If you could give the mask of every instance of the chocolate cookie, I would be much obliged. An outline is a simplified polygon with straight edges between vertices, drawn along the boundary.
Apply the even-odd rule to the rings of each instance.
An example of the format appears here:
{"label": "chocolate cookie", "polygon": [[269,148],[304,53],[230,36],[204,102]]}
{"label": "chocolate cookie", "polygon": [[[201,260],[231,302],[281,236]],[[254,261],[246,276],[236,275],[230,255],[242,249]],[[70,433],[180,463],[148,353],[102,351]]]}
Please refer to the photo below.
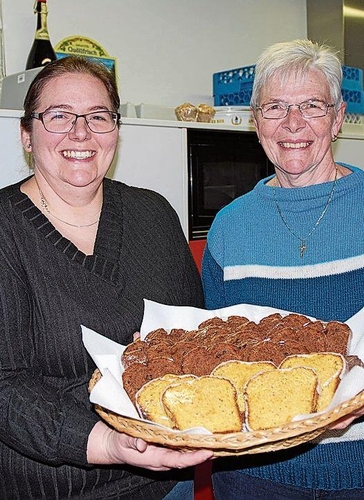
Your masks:
{"label": "chocolate cookie", "polygon": [[273,313],[275,314],[271,314],[260,320],[259,325],[260,329],[265,332],[268,333],[277,325],[281,323],[282,317],[283,316],[279,313]]}
{"label": "chocolate cookie", "polygon": [[145,338],[145,342],[149,343],[153,341],[164,341],[165,339],[168,335],[167,331],[163,328],[160,328],[153,331],[149,332]]}
{"label": "chocolate cookie", "polygon": [[159,342],[153,341],[153,343],[147,345],[147,349],[146,351],[148,363],[152,362],[153,359],[157,357],[157,358],[162,357],[168,358],[172,358],[172,351],[173,345],[170,343],[165,341],[161,341]]}
{"label": "chocolate cookie", "polygon": [[326,324],[324,332],[326,340],[326,351],[331,352],[339,353],[345,356],[347,353],[349,342],[351,338],[351,332],[350,328],[346,324],[334,321],[331,321]]}
{"label": "chocolate cookie", "polygon": [[125,369],[133,363],[147,363],[147,347],[145,342],[138,339],[127,346],[123,352],[121,359],[122,364]]}
{"label": "chocolate cookie", "polygon": [[199,330],[202,330],[208,327],[214,326],[214,327],[218,326],[222,326],[224,325],[224,321],[220,318],[218,317],[214,317],[206,320],[199,324],[198,327]]}
{"label": "chocolate cookie", "polygon": [[153,379],[163,376],[166,374],[170,374],[181,375],[182,373],[180,366],[178,366],[172,358],[169,358],[161,356],[153,358],[153,361],[148,364],[148,367]]}
{"label": "chocolate cookie", "polygon": [[250,351],[248,361],[272,361],[277,367],[287,356],[295,354],[303,354],[308,352],[304,346],[299,342],[290,339],[278,341],[278,342],[267,339],[252,347]]}
{"label": "chocolate cookie", "polygon": [[186,330],[182,329],[171,329],[168,336],[169,338],[173,343],[184,339],[186,335]]}
{"label": "chocolate cookie", "polygon": [[243,316],[232,315],[227,318],[226,322],[225,322],[229,329],[233,331],[243,326],[249,322],[249,319]]}
{"label": "chocolate cookie", "polygon": [[298,329],[307,324],[311,322],[311,320],[305,316],[300,314],[292,313],[290,313],[282,318],[281,323],[285,326]]}
{"label": "chocolate cookie", "polygon": [[221,344],[214,346],[209,349],[209,355],[212,359],[211,364],[212,368],[211,368],[210,372],[219,364],[225,361],[234,360],[240,360],[241,354],[239,349],[232,345],[227,343],[221,343]]}
{"label": "chocolate cookie", "polygon": [[134,363],[129,366],[123,371],[122,378],[124,389],[133,403],[135,403],[135,396],[138,390],[148,381],[154,379],[147,365],[142,363]]}
{"label": "chocolate cookie", "polygon": [[208,375],[211,373],[215,361],[213,355],[208,348],[199,346],[192,349],[188,352],[185,352],[182,358],[182,362],[181,364],[183,374],[192,374],[198,376]]}
{"label": "chocolate cookie", "polygon": [[197,342],[194,340],[190,341],[182,341],[178,342],[173,346],[171,350],[171,354],[172,358],[179,368],[183,371],[182,368],[182,359],[185,354],[185,353],[189,352],[198,346]]}
{"label": "chocolate cookie", "polygon": [[271,340],[275,342],[284,341],[289,339],[298,342],[302,342],[302,338],[301,329],[297,329],[290,327],[286,327],[280,324],[274,328],[268,333],[266,338]]}
{"label": "chocolate cookie", "polygon": [[318,321],[315,321],[303,326],[299,332],[301,335],[301,340],[304,344],[308,350],[308,352],[326,352],[326,340],[324,332],[324,327],[322,323]]}

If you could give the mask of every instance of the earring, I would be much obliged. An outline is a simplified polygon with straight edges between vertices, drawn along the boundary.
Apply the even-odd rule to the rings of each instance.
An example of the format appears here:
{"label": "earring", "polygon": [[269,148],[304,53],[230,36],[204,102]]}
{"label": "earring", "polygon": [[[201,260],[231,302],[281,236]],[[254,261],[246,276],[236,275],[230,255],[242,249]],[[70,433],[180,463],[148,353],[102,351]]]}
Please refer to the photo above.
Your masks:
{"label": "earring", "polygon": [[336,142],[338,138],[337,134],[336,136],[335,134],[331,140],[332,142]]}

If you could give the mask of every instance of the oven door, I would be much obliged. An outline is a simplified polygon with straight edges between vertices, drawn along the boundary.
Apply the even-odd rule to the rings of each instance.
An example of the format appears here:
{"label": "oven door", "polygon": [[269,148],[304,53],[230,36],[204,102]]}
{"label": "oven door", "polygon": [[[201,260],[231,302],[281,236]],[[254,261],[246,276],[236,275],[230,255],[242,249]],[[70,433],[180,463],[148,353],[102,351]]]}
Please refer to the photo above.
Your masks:
{"label": "oven door", "polygon": [[188,129],[189,170],[189,240],[205,239],[208,231],[216,214],[219,210],[239,196],[248,192],[255,186],[257,182],[271,174],[274,170],[258,140],[255,132],[245,131],[235,131],[201,130]]}

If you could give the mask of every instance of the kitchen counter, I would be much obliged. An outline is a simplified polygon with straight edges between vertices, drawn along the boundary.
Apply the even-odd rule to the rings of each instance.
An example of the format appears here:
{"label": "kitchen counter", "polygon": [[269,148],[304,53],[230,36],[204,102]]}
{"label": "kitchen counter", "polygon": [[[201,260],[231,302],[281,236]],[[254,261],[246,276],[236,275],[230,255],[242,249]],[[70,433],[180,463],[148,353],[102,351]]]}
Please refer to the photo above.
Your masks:
{"label": "kitchen counter", "polygon": [[[175,120],[160,120],[141,118],[131,118],[127,117],[122,119],[122,123],[126,125],[151,126],[158,127],[191,128],[215,130],[242,131],[255,131],[254,126],[241,126],[222,124],[195,122],[186,122]],[[339,137],[355,138],[358,139],[364,139],[364,124],[358,124],[344,123]]]}

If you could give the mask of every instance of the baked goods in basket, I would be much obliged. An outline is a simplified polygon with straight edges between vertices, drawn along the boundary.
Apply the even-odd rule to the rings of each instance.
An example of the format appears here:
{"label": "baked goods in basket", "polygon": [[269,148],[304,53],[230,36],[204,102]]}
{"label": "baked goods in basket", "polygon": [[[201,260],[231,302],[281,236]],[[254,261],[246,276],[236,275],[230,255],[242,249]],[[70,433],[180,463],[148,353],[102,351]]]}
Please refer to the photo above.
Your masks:
{"label": "baked goods in basket", "polygon": [[152,380],[143,385],[140,390],[136,394],[135,399],[137,408],[141,416],[146,419],[159,424],[170,428],[174,428],[174,423],[170,420],[162,403],[162,395],[167,387],[174,383],[181,382],[186,382],[195,378],[193,375],[182,375],[180,376],[171,374],[167,374],[163,376]]}
{"label": "baked goods in basket", "polygon": [[244,394],[246,407],[245,412],[245,424],[248,430],[258,430],[281,426],[291,421],[296,415],[303,414],[310,414],[315,410],[318,393],[318,377],[313,369],[305,367],[294,367],[296,368],[280,369],[262,372],[249,379],[244,390]]}
{"label": "baked goods in basket", "polygon": [[325,350],[330,350],[333,352],[340,353],[346,356],[347,352],[347,348],[352,334],[348,326],[346,325],[343,326],[343,323],[335,321],[331,321],[326,324],[325,329],[325,333],[326,343],[328,348]]}
{"label": "baked goods in basket", "polygon": [[346,363],[344,358],[341,354],[333,353],[312,353],[286,357],[287,358],[281,363],[280,368],[290,368],[300,366],[312,367],[317,375],[318,379],[318,395],[317,404],[315,410],[318,411],[323,411],[328,406],[332,399],[345,370]]}
{"label": "baked goods in basket", "polygon": [[262,430],[286,424],[295,416],[324,410],[331,401],[345,368],[345,361],[342,355],[333,353],[312,353],[304,355],[294,355],[287,357],[279,367],[270,362],[246,362],[234,360],[222,363],[213,370],[210,375],[201,377],[182,375],[178,376],[169,374],[146,383],[136,394],[136,405],[142,417],[167,427],[182,430],[192,427],[205,427],[213,432],[233,432],[239,414],[240,429],[244,426],[249,430]]}
{"label": "baked goods in basket", "polygon": [[239,411],[243,414],[245,410],[244,388],[247,382],[253,375],[266,371],[272,370],[278,368],[271,362],[266,361],[258,362],[249,362],[234,360],[221,363],[211,373],[212,376],[219,376],[230,380],[236,389]]}
{"label": "baked goods in basket", "polygon": [[[205,448],[213,450],[215,457],[239,456],[283,450],[305,443],[320,436],[329,424],[362,407],[364,403],[364,390],[361,393],[326,412],[318,414],[302,421],[294,421],[278,428],[272,428],[262,431],[248,431],[231,433],[193,434],[184,432],[178,433],[165,427],[157,426],[147,421],[134,419],[118,414],[95,403],[95,410],[110,426],[118,431],[159,445],[186,450]],[[90,393],[102,377],[100,372],[97,368],[90,379],[89,388]]]}
{"label": "baked goods in basket", "polygon": [[135,403],[136,394],[141,387],[148,382],[166,374],[181,374],[181,371],[172,359],[162,356],[160,356],[153,359],[153,362],[145,363],[134,363],[128,366],[128,368],[124,370],[122,377],[124,388],[132,402]]}
{"label": "baked goods in basket", "polygon": [[181,381],[177,383],[173,383],[163,392],[162,401],[164,407],[175,428],[181,430],[189,429],[195,427],[203,427],[212,432],[237,432],[242,430],[242,419],[238,408],[235,389],[229,381],[223,378],[206,376],[187,381]]}
{"label": "baked goods in basket", "polygon": [[[231,316],[226,319],[214,317],[204,321],[194,330],[175,329],[168,332],[162,328],[150,332],[143,341],[136,341],[126,348],[122,356],[124,368],[123,379],[124,388],[142,417],[170,428],[183,429],[185,425],[211,428],[201,414],[202,400],[206,398],[205,404],[213,405],[213,395],[208,395],[204,387],[210,387],[210,378],[219,377],[229,382],[235,395],[229,399],[236,402],[241,426],[247,418],[246,387],[254,375],[278,370],[304,366],[315,373],[319,392],[313,397],[309,407],[301,408],[297,406],[295,415],[325,409],[331,400],[345,368],[345,357],[351,333],[349,327],[344,323],[314,321],[303,315],[293,313],[285,315],[274,313],[264,318],[259,322],[254,322],[245,317]],[[194,405],[177,404],[177,391],[176,384],[179,377],[188,376],[202,381],[184,382],[190,397],[194,394]],[[223,419],[216,408],[210,408],[209,418],[214,414],[213,432],[227,432]],[[291,413],[283,414],[278,413],[279,404],[275,404],[274,417],[285,423],[292,417]],[[187,415],[172,417],[170,396],[174,393],[175,408]],[[255,412],[255,404],[250,402],[250,414]],[[276,421],[270,421],[268,416],[265,425],[274,425]]]}

